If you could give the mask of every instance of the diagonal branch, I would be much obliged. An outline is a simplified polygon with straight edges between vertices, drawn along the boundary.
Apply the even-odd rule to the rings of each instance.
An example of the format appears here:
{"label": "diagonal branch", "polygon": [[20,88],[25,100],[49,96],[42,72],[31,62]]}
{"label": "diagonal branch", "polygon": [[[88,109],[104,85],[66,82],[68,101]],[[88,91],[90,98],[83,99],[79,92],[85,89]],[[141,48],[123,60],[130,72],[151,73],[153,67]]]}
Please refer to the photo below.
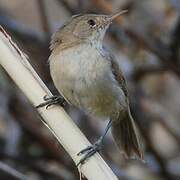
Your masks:
{"label": "diagonal branch", "polygon": [[[45,95],[52,96],[51,92],[48,89],[42,81],[29,63],[26,57],[23,53],[11,39],[7,33],[6,33],[2,27],[0,27],[0,63],[14,81],[28,98],[34,106],[35,106],[41,103],[43,98]],[[71,157],[76,164],[77,164],[82,157],[77,156],[78,151],[79,152],[90,144],[83,134],[81,132],[62,108],[57,106],[55,106],[47,111],[46,108],[37,109],[42,118],[44,123],[55,136],[65,149]],[[111,170],[103,160],[98,153],[91,158],[83,165],[79,169],[83,174],[86,177],[90,180],[96,180],[94,179],[103,180],[107,180],[111,179],[113,180],[118,179]]]}

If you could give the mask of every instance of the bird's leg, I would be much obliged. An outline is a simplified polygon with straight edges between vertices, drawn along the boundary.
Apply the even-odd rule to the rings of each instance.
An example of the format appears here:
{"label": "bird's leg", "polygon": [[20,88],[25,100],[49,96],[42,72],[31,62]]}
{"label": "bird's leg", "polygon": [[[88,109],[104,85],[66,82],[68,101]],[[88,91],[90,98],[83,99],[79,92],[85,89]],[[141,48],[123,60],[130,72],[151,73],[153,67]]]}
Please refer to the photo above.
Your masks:
{"label": "bird's leg", "polygon": [[82,165],[86,160],[92,156],[97,152],[99,152],[102,148],[102,143],[108,131],[112,124],[112,120],[111,119],[108,123],[108,125],[107,125],[104,133],[92,146],[88,146],[88,147],[80,151],[77,155],[80,156],[78,155],[83,155],[84,153],[84,157],[81,159],[80,160],[77,165],[78,167],[81,163]]}
{"label": "bird's leg", "polygon": [[58,95],[54,96],[48,97],[46,94],[43,98],[45,102],[42,103],[36,106],[36,108],[40,108],[46,106],[46,110],[47,109],[51,106],[55,104],[58,104],[62,106],[65,106],[66,102],[66,101],[63,97],[59,95],[57,96]]}

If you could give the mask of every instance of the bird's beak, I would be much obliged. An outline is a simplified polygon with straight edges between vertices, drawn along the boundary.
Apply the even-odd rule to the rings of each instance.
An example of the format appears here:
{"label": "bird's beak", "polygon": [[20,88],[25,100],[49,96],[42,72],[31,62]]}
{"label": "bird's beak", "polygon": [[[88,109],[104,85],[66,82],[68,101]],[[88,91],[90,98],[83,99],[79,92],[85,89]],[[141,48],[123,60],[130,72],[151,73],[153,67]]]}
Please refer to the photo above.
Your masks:
{"label": "bird's beak", "polygon": [[104,29],[105,28],[106,28],[111,24],[114,19],[128,12],[128,10],[123,10],[121,11],[111,15],[106,15],[103,17],[103,21],[101,23],[100,28]]}
{"label": "bird's beak", "polygon": [[110,25],[114,19],[128,12],[128,10],[123,10],[121,11],[111,15],[106,15],[102,24],[103,24],[103,27],[106,27]]}
{"label": "bird's beak", "polygon": [[116,13],[108,16],[109,21],[111,21],[111,22],[116,18],[128,12],[128,10],[123,10],[121,11]]}

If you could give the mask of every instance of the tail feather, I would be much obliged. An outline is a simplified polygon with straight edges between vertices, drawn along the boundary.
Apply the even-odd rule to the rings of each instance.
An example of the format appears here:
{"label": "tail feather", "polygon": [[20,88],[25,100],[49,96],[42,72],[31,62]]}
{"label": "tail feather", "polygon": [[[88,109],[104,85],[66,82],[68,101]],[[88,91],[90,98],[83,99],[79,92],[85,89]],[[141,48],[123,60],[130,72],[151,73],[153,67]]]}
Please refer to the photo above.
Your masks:
{"label": "tail feather", "polygon": [[139,141],[139,137],[135,123],[131,115],[130,110],[128,110],[124,115],[122,118],[117,121],[114,121],[112,125],[112,134],[116,143],[120,149],[121,150],[125,153],[127,157],[131,157],[135,155],[136,155],[141,159],[143,159],[143,152],[140,145]]}

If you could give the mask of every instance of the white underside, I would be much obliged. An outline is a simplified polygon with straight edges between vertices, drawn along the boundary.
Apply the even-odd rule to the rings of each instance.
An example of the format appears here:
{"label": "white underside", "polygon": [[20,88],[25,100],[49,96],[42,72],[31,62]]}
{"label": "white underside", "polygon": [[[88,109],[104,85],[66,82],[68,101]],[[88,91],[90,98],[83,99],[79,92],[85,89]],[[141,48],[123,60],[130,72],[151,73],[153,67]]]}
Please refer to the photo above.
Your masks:
{"label": "white underside", "polygon": [[56,87],[61,94],[68,102],[82,109],[91,114],[104,118],[115,116],[118,116],[120,110],[126,106],[126,102],[124,94],[117,81],[116,81],[111,68],[111,62],[102,55],[102,52],[95,47],[90,44],[82,44],[75,47],[64,50],[57,54],[52,54],[50,57],[50,70],[52,78]]}

